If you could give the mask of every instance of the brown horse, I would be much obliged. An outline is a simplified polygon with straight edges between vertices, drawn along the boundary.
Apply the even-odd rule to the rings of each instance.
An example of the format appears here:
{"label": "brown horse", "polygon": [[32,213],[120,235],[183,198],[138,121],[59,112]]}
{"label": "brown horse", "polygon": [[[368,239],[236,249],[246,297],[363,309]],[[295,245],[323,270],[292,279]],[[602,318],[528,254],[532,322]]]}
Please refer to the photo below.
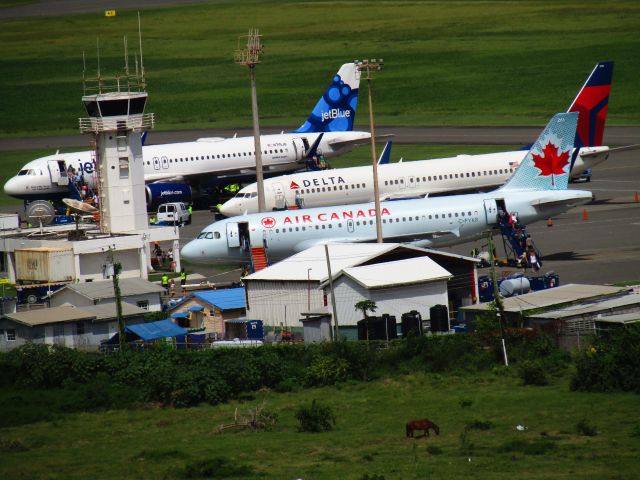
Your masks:
{"label": "brown horse", "polygon": [[414,437],[414,431],[419,430],[425,431],[422,436],[429,436],[429,430],[432,429],[438,436],[440,430],[438,426],[430,420],[426,419],[419,420],[412,420],[406,423],[406,437]]}

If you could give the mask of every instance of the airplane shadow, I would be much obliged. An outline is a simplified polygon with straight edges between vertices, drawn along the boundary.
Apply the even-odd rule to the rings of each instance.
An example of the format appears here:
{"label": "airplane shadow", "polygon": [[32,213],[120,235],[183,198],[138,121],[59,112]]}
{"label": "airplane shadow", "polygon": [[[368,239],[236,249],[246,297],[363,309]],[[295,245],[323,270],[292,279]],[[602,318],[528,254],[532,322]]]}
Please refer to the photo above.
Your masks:
{"label": "airplane shadow", "polygon": [[542,256],[542,261],[570,261],[589,260],[592,256],[587,254],[583,254],[577,253],[573,251],[567,251],[563,252],[559,252]]}

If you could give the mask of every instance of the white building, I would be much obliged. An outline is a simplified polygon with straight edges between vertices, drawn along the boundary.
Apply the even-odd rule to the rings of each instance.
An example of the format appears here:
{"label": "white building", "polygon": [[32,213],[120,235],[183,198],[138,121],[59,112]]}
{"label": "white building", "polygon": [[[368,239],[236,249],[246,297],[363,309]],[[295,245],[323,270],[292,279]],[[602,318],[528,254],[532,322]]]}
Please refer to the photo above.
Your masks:
{"label": "white building", "polygon": [[[85,307],[95,305],[115,304],[116,300],[112,280],[70,284],[51,294],[50,299],[51,308],[68,304],[78,307]],[[122,302],[142,308],[148,311],[161,311],[161,295],[165,288],[140,278],[125,278],[119,280]]]}
{"label": "white building", "polygon": [[[30,342],[52,345],[57,345],[85,350],[97,350],[102,342],[112,337],[118,330],[118,324],[115,304],[90,305],[79,308],[66,304],[58,307],[31,310],[7,314],[0,318],[0,351],[6,351],[20,346]],[[144,323],[144,316],[147,311],[136,306],[124,303],[122,310],[122,315],[126,325]]]}
{"label": "white building", "polygon": [[[399,322],[402,314],[414,310],[419,311],[425,321],[429,318],[429,307],[438,304],[446,304],[454,316],[459,306],[474,304],[478,297],[477,286],[476,259],[396,243],[372,244],[339,243],[328,245],[338,321],[341,328],[354,331],[357,320],[361,320],[361,313],[355,310],[354,306],[359,300],[370,299],[378,304],[376,315],[387,313],[395,316]],[[324,246],[315,246],[244,278],[247,294],[247,317],[263,320],[266,327],[301,327],[302,313],[326,311],[332,315],[328,268]]]}

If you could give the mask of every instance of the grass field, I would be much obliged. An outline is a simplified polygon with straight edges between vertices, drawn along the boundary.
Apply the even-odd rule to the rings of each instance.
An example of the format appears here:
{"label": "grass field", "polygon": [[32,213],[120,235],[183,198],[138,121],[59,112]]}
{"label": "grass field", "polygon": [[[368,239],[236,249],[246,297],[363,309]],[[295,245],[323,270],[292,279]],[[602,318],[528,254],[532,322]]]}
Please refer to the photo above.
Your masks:
{"label": "grass field", "polygon": [[[415,374],[367,383],[348,383],[337,387],[305,390],[290,394],[260,393],[254,399],[212,407],[207,406],[185,409],[144,408],[90,413],[47,415],[43,421],[8,427],[6,419],[16,419],[35,403],[52,401],[35,393],[4,390],[0,395],[4,416],[0,430],[0,477],[40,479],[185,478],[184,466],[222,457],[249,468],[253,473],[224,478],[303,479],[377,479],[440,479],[463,478],[486,479],[633,479],[640,470],[640,420],[637,394],[570,393],[564,377],[545,387],[523,387],[515,377],[499,369],[491,373],[464,376]],[[316,398],[333,407],[338,427],[332,432],[314,434],[298,433],[293,414],[297,407]],[[280,417],[273,432],[214,432],[220,424],[233,421],[235,408],[240,413],[262,403]],[[428,417],[441,426],[441,436],[413,440],[405,438],[404,425],[408,419]],[[586,418],[586,426],[596,430],[594,437],[578,433],[577,424]],[[528,429],[518,432],[516,425],[522,424]]]}
{"label": "grass field", "polygon": [[[376,120],[382,125],[447,124],[517,125],[544,124],[552,113],[565,110],[597,61],[616,60],[608,124],[640,124],[640,93],[636,85],[640,70],[636,55],[640,48],[640,3],[634,0],[616,0],[605,3],[593,0],[535,1],[344,1],[235,1],[141,11],[145,65],[150,95],[148,110],[156,113],[158,129],[180,129],[194,127],[246,127],[252,124],[247,71],[232,62],[238,39],[252,27],[260,28],[265,48],[262,64],[258,68],[258,92],[262,125],[300,125],[340,64],[355,58],[385,58],[385,67],[374,82]],[[124,65],[122,37],[128,35],[132,69],[137,42],[137,12],[118,10],[118,16],[106,19],[102,11],[92,14],[1,21],[0,35],[0,90],[3,95],[0,136],[77,132],[77,118],[84,115],[81,107],[83,51],[87,59],[87,75],[93,75],[97,69],[96,38],[100,43],[100,66],[103,74],[113,74]],[[366,116],[361,112],[357,122],[366,125]]]}
{"label": "grass field", "polygon": [[[471,154],[504,151],[520,147],[481,145],[394,145],[392,149],[392,161],[396,161],[403,157],[406,161],[430,158],[438,158],[465,153]],[[52,149],[41,150],[24,150],[12,152],[0,152],[0,186],[4,184],[9,178],[15,175],[24,164],[36,158],[55,153]],[[367,164],[371,163],[371,150],[367,147],[362,147],[340,157],[335,158],[331,163],[332,167],[339,168]],[[0,190],[0,207],[18,207],[22,205],[22,201],[7,196]],[[379,153],[382,147],[377,147]],[[78,151],[68,149],[65,151]]]}

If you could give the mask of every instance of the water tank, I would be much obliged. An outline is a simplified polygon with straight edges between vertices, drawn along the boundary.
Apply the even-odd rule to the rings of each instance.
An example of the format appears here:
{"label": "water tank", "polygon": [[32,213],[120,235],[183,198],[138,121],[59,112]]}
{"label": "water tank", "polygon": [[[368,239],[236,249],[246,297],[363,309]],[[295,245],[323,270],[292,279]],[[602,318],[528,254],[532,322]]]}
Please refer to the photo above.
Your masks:
{"label": "water tank", "polygon": [[449,325],[448,308],[444,305],[438,304],[440,305],[435,305],[430,308],[430,326],[431,332],[445,332],[449,331]]}
{"label": "water tank", "polygon": [[501,282],[499,287],[501,295],[505,297],[509,297],[514,295],[518,295],[528,293],[530,289],[530,283],[528,278],[521,274],[516,275],[518,276],[511,276],[506,278]]}
{"label": "water tank", "polygon": [[385,314],[380,317],[370,317],[366,320],[364,319],[357,322],[358,334],[358,340],[382,340],[393,339],[397,338],[396,320],[395,316]]}
{"label": "water tank", "polygon": [[418,336],[422,335],[422,320],[421,315],[417,310],[413,310],[402,314],[401,319],[401,333],[403,338],[405,338],[409,335]]}

